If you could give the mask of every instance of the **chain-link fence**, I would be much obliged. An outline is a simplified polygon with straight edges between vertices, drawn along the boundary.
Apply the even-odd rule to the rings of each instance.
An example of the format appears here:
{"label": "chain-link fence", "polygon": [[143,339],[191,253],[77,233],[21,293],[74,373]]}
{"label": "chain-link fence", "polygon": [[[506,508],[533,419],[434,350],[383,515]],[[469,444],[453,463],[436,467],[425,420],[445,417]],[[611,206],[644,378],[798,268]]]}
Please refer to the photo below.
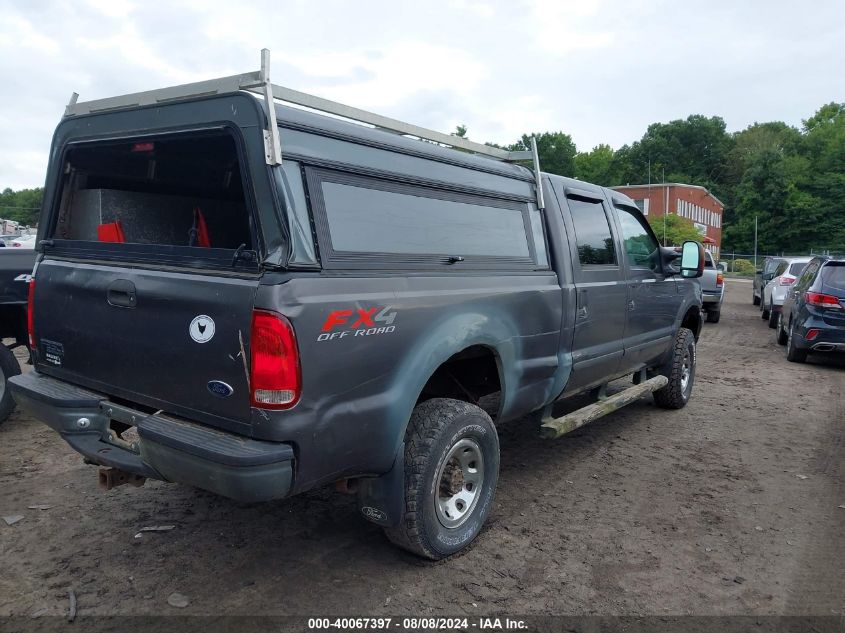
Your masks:
{"label": "chain-link fence", "polygon": [[810,257],[819,255],[834,256],[845,256],[843,252],[824,250],[796,253],[785,253],[787,252],[773,253],[763,252],[755,254],[727,252],[723,249],[720,255],[719,264],[728,272],[740,274],[752,274],[763,266],[765,259],[769,257]]}

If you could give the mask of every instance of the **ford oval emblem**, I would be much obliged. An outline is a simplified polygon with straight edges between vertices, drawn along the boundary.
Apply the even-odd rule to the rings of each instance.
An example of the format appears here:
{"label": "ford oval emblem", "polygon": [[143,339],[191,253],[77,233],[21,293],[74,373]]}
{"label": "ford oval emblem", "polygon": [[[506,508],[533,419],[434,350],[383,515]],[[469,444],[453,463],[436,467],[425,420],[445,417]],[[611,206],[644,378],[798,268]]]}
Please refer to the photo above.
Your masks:
{"label": "ford oval emblem", "polygon": [[222,381],[216,380],[212,380],[207,383],[207,390],[214,395],[220,397],[229,397],[234,391],[230,385]]}

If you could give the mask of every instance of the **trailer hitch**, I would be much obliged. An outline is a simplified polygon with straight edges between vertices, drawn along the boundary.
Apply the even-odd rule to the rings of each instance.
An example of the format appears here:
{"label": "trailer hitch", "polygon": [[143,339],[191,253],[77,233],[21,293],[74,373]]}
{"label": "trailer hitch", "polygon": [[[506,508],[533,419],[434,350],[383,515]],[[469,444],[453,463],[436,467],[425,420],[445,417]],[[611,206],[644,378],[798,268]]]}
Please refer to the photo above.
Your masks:
{"label": "trailer hitch", "polygon": [[132,473],[129,473],[116,468],[99,468],[98,475],[99,487],[107,491],[124,484],[129,484],[135,487],[140,487],[144,485],[146,481],[146,477]]}

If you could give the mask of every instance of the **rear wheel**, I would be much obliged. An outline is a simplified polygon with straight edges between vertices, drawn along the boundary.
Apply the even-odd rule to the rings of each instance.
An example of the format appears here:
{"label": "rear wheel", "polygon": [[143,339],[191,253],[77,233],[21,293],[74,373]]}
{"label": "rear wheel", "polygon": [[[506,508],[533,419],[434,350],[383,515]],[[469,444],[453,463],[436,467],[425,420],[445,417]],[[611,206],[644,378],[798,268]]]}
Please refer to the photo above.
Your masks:
{"label": "rear wheel", "polygon": [[421,556],[437,560],[454,554],[470,544],[480,531],[491,509],[499,472],[499,445],[496,430],[488,414],[478,407],[458,400],[437,398],[423,402],[414,409],[405,438],[405,510],[399,527],[384,530],[389,539],[401,547]]}
{"label": "rear wheel", "polygon": [[796,341],[797,335],[795,331],[795,325],[793,321],[789,326],[787,341],[787,349],[786,354],[787,360],[791,362],[802,363],[806,361],[808,354],[807,350],[803,350],[796,347]]}
{"label": "rear wheel", "polygon": [[776,327],[778,322],[780,313],[775,311],[773,305],[770,306],[769,315],[768,326],[773,329]]}
{"label": "rear wheel", "polygon": [[753,305],[758,306],[761,302],[759,297],[752,291],[752,299]]}
{"label": "rear wheel", "polygon": [[706,316],[707,322],[714,323],[718,323],[720,319],[720,308],[713,310],[708,310]]}
{"label": "rear wheel", "polygon": [[784,328],[783,323],[783,315],[781,311],[778,315],[775,337],[776,335],[776,340],[779,345],[786,345],[788,336]]}
{"label": "rear wheel", "polygon": [[691,395],[695,377],[696,359],[696,347],[695,338],[692,331],[686,328],[680,328],[675,339],[672,356],[668,362],[658,372],[670,379],[667,385],[653,393],[655,403],[662,408],[677,409],[683,408],[687,403]]}
{"label": "rear wheel", "polygon": [[21,370],[20,366],[13,352],[4,345],[0,344],[0,375],[0,406],[0,424],[6,421],[14,408],[15,404],[8,386],[7,382],[10,377],[21,374]]}
{"label": "rear wheel", "polygon": [[765,320],[769,319],[770,315],[770,311],[763,298],[763,300],[761,304],[761,317],[764,321]]}

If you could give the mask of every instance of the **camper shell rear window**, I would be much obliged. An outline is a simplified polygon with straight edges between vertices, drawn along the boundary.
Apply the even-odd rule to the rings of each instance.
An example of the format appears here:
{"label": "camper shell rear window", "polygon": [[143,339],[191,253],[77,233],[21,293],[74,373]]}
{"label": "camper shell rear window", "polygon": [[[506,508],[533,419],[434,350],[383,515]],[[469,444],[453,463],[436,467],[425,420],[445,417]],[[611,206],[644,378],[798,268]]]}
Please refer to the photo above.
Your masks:
{"label": "camper shell rear window", "polygon": [[208,132],[71,144],[65,150],[62,186],[50,239],[54,248],[86,252],[100,257],[135,259],[193,266],[251,267],[257,263],[255,234],[250,205],[245,193],[242,164],[234,137],[226,131]]}

